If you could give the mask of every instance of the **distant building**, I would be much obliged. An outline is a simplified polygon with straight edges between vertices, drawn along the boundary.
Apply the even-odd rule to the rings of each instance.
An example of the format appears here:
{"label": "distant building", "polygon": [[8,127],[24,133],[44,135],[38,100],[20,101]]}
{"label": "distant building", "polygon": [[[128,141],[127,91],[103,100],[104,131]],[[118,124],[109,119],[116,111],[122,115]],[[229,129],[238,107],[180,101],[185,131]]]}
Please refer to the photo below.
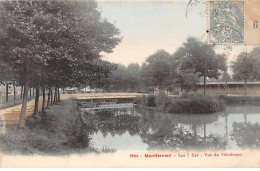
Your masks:
{"label": "distant building", "polygon": [[[245,87],[244,82],[240,81],[242,82],[206,82],[206,93],[209,94],[214,94],[219,95],[224,94],[237,94],[239,95],[244,94],[245,90]],[[247,94],[250,95],[260,95],[260,81],[255,81],[257,82],[247,82]],[[203,92],[204,87],[203,82],[201,82],[196,85],[198,85],[197,92]]]}

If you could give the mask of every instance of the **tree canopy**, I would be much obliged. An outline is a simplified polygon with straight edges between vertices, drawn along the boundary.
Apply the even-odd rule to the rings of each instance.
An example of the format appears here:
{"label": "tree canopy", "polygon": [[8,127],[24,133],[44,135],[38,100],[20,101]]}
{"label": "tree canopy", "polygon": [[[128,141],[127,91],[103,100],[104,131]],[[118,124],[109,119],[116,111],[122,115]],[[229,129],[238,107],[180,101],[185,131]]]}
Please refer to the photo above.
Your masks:
{"label": "tree canopy", "polygon": [[158,50],[153,54],[148,57],[144,63],[142,67],[142,69],[141,76],[144,82],[146,82],[147,85],[152,86],[159,88],[159,90],[168,89],[172,87],[173,85],[173,80],[171,76],[170,64],[173,59],[171,55],[167,52],[164,50]]}
{"label": "tree canopy", "polygon": [[231,68],[233,72],[233,79],[236,80],[242,80],[244,81],[245,95],[247,94],[247,82],[250,81],[259,80],[260,76],[259,73],[260,75],[260,47],[255,47],[250,53],[242,52],[238,55],[236,59],[231,64]]}
{"label": "tree canopy", "polygon": [[[116,27],[105,19],[101,19],[101,14],[97,9],[97,3],[94,1],[66,1],[51,0],[47,1],[4,1],[0,3],[0,21],[1,25],[0,34],[0,42],[1,46],[0,59],[12,69],[13,76],[24,85],[24,94],[26,95],[28,90],[28,86],[35,86],[36,88],[42,85],[57,87],[74,86],[81,84],[85,84],[108,75],[114,65],[101,59],[101,52],[111,53],[113,49],[121,40],[119,36],[120,32]],[[21,114],[21,123],[24,118],[25,109],[27,104],[27,97],[25,95]]]}
{"label": "tree canopy", "polygon": [[[225,56],[220,54],[216,54],[213,46],[206,43],[207,42],[203,42],[199,41],[197,38],[189,37],[186,42],[184,42],[182,47],[178,48],[176,52],[174,53],[174,57],[178,63],[178,69],[179,75],[183,75],[183,73],[193,73],[196,75],[190,75],[187,79],[190,77],[196,78],[197,76],[205,78],[204,79],[204,95],[205,93],[205,86],[206,78],[213,78],[218,79],[222,73],[222,72],[226,70],[227,66],[226,65],[226,60]],[[195,79],[190,82],[192,83],[196,83],[196,79]]]}

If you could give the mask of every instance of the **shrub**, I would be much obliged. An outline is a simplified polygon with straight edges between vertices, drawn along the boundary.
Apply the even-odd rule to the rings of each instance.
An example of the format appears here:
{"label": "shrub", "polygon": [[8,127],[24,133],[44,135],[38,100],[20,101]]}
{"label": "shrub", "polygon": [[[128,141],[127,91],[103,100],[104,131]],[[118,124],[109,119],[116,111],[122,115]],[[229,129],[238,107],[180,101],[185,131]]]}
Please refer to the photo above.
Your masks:
{"label": "shrub", "polygon": [[46,110],[46,117],[44,117],[40,120],[39,118],[32,115],[26,118],[26,124],[24,129],[18,129],[15,127],[7,130],[6,134],[0,135],[0,147],[2,152],[11,153],[34,154],[62,154],[73,153],[84,149],[89,150],[93,149],[88,148],[90,139],[86,131],[85,126],[80,119],[76,106],[72,99],[61,102],[59,105],[53,105],[50,109]]}
{"label": "shrub", "polygon": [[185,94],[181,97],[177,99],[174,99],[167,95],[163,93],[161,93],[157,96],[151,95],[139,97],[135,99],[134,103],[136,104],[143,105],[149,107],[153,107],[157,106],[160,111],[171,113],[190,113],[199,114],[212,113],[220,111],[224,109],[225,105],[223,97],[218,97],[205,95],[198,93],[193,93]]}
{"label": "shrub", "polygon": [[154,95],[148,95],[146,99],[146,105],[149,107],[155,107],[156,106],[155,97]]}
{"label": "shrub", "polygon": [[165,109],[169,107],[169,106],[172,102],[171,98],[167,95],[165,93],[161,92],[156,98],[156,102],[157,106],[161,109]]}
{"label": "shrub", "polygon": [[143,95],[139,97],[136,97],[133,101],[134,104],[141,105],[146,105],[146,97],[147,96]]}
{"label": "shrub", "polygon": [[136,97],[133,102],[134,104],[146,106],[151,107],[155,107],[156,105],[156,99],[155,101],[156,97],[153,95],[147,95],[149,96],[144,95],[140,97]]}
{"label": "shrub", "polygon": [[209,113],[213,113],[221,110],[224,109],[225,103],[224,105],[224,101],[216,97],[212,96],[203,95],[203,94],[194,93],[192,94],[187,94],[180,98],[173,101],[172,102],[166,110],[170,113],[193,113],[200,114]]}

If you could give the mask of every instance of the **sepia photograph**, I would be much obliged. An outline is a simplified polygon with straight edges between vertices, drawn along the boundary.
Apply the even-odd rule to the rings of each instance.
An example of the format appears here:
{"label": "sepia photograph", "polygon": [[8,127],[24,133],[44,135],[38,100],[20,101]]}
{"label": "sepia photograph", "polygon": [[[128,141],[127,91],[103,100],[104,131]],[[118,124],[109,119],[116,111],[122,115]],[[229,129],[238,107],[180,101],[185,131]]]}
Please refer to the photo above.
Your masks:
{"label": "sepia photograph", "polygon": [[49,0],[0,0],[0,168],[212,168],[260,168],[260,0]]}

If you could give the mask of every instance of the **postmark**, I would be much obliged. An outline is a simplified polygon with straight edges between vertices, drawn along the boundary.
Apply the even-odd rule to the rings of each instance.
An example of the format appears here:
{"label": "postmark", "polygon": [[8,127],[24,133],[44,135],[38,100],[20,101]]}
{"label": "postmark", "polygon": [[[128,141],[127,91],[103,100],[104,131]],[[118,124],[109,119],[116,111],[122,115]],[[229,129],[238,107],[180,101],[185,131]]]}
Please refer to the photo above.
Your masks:
{"label": "postmark", "polygon": [[244,16],[245,8],[244,1],[208,1],[207,3],[208,15],[208,31],[207,29],[208,35],[208,42],[214,44],[241,44],[245,43],[244,34]]}
{"label": "postmark", "polygon": [[[188,15],[192,15],[190,14],[192,11],[199,10],[200,7],[205,5],[207,1],[208,0],[189,0],[188,5],[187,3],[186,14],[186,18],[188,18]],[[205,8],[202,8],[203,10],[199,12],[200,16],[204,17],[206,14]]]}

